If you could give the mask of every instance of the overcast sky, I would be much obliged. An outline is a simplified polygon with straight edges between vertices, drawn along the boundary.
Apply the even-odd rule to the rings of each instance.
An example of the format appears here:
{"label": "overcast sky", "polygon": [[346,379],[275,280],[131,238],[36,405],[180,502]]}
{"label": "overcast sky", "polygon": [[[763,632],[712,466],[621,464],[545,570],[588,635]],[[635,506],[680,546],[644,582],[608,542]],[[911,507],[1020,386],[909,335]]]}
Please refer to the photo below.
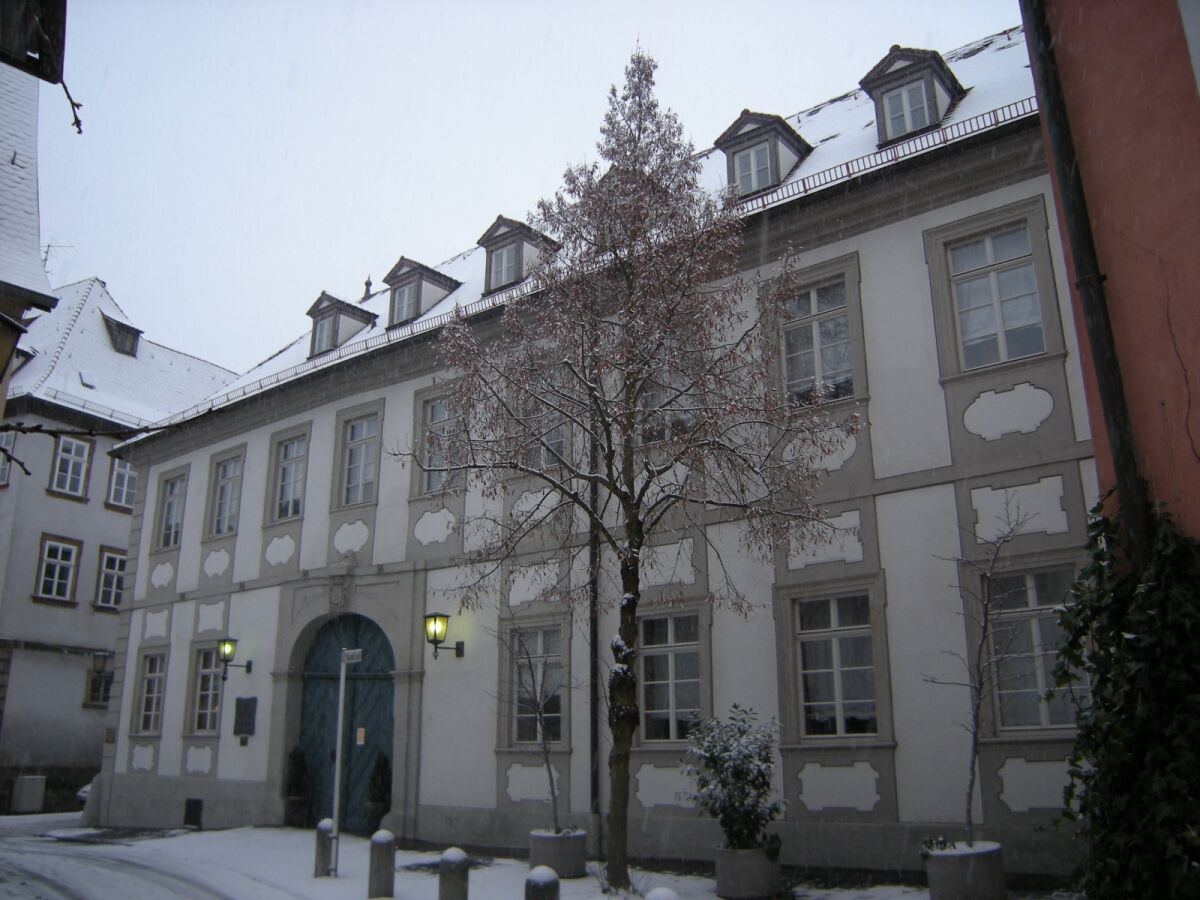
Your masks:
{"label": "overcast sky", "polygon": [[82,109],[84,133],[76,134],[60,87],[42,86],[40,121],[41,234],[53,286],[97,275],[147,337],[244,372],[310,326],[304,313],[322,290],[355,301],[368,275],[377,283],[401,254],[433,266],[473,244],[499,213],[523,220],[538,198],[554,192],[565,165],[592,159],[609,86],[623,79],[623,67],[637,43],[658,61],[658,97],[677,112],[697,149],[709,146],[743,108],[786,116],[847,91],[895,44],[945,51],[1019,23],[1017,0],[811,0],[653,2],[317,0],[69,0],[64,80]]}

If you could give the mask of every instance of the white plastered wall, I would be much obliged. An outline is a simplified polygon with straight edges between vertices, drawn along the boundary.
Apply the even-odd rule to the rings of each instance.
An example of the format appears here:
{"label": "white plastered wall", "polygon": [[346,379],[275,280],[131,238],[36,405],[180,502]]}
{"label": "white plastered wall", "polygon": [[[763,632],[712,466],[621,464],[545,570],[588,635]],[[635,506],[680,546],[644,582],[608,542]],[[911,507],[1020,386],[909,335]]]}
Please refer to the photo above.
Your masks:
{"label": "white plastered wall", "polygon": [[158,775],[175,776],[182,772],[183,733],[187,725],[186,721],[191,673],[191,662],[195,607],[195,601],[180,601],[173,605],[171,619],[170,650],[167,665],[157,764]]}
{"label": "white plastered wall", "polygon": [[[274,657],[276,645],[275,624],[278,620],[279,588],[271,587],[233,595],[230,600],[228,633],[239,638],[237,652],[239,664],[253,660],[253,670],[248,675],[243,669],[232,669],[222,691],[221,730],[218,749],[217,778],[224,779],[264,781],[267,777],[271,743],[270,725],[272,717]],[[257,697],[255,732],[243,747],[232,731],[237,697]]]}

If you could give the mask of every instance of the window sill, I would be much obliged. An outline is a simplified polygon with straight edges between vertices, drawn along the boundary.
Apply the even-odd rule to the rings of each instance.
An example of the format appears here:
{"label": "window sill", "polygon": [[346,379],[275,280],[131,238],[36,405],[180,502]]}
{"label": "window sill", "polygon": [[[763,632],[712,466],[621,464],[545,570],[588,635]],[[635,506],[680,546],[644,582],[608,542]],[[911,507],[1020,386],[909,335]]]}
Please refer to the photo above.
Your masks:
{"label": "window sill", "polygon": [[162,547],[152,547],[149,552],[150,557],[159,556],[179,552],[180,546],[177,544],[172,546]]}
{"label": "window sill", "polygon": [[109,605],[96,603],[92,603],[92,607],[94,611],[109,614],[119,614],[120,610],[119,605]]}
{"label": "window sill", "polygon": [[896,742],[876,735],[853,736],[845,735],[801,737],[799,741],[781,743],[780,748],[781,752],[843,751],[857,749],[878,749],[887,750],[896,748]]}
{"label": "window sill", "polygon": [[[539,745],[531,743],[529,744],[515,744],[497,747],[494,752],[498,755],[521,757],[540,756],[542,751]],[[549,752],[552,757],[570,756],[573,752],[571,745],[561,742],[553,742]]]}
{"label": "window sill", "polygon": [[1030,726],[1026,729],[1007,729],[1000,731],[996,736],[980,737],[981,748],[1003,748],[1032,743],[1056,743],[1073,742],[1078,734],[1075,727],[1058,726],[1046,727]]}
{"label": "window sill", "polygon": [[128,515],[132,514],[133,510],[132,506],[124,506],[106,501],[104,504],[104,508],[111,511]]}
{"label": "window sill", "polygon": [[108,709],[108,703],[99,703],[83,702],[80,707],[84,709],[98,710],[103,711]]}
{"label": "window sill", "polygon": [[330,510],[330,514],[352,510],[358,510],[378,506],[378,498],[370,500],[351,504],[344,504],[333,506]]}
{"label": "window sill", "polygon": [[1062,360],[1066,358],[1066,351],[1059,350],[1011,360],[1006,360],[942,376],[939,380],[940,384],[945,385],[970,380],[997,372],[1008,371],[1018,371],[1024,369],[1033,369],[1049,361]]}
{"label": "window sill", "polygon": [[182,734],[183,739],[190,741],[216,742],[219,738],[219,731],[187,731]]}
{"label": "window sill", "polygon": [[35,594],[30,597],[33,602],[45,605],[66,608],[73,608],[79,606],[76,600],[47,597]]}
{"label": "window sill", "polygon": [[51,488],[46,488],[46,493],[50,496],[83,504],[88,504],[89,498],[85,495],[78,495],[63,491],[58,490]]}
{"label": "window sill", "polygon": [[264,530],[278,526],[288,525],[298,523],[303,520],[303,513],[296,515],[272,520],[263,525]]}
{"label": "window sill", "polygon": [[209,544],[237,538],[237,530],[225,533],[217,534],[209,534],[201,539],[201,545]]}

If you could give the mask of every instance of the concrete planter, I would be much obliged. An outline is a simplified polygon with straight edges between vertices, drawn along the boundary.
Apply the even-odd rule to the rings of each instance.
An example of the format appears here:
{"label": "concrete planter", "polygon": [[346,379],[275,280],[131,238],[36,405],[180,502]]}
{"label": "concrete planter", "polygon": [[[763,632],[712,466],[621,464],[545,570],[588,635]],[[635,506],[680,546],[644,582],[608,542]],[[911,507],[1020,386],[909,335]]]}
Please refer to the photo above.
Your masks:
{"label": "concrete planter", "polygon": [[931,900],[1004,900],[1007,896],[1000,843],[988,841],[977,841],[971,846],[961,844],[954,848],[940,849],[922,850]]}
{"label": "concrete planter", "polygon": [[715,852],[717,895],[728,900],[744,900],[773,897],[782,892],[782,878],[777,845],[770,853],[767,848],[744,849],[730,849],[717,845]]}
{"label": "concrete planter", "polygon": [[560,879],[582,877],[586,875],[586,850],[587,832],[579,830],[573,830],[556,833],[550,830],[535,830],[530,832],[530,851],[529,864],[531,869],[540,866],[546,866],[554,870]]}

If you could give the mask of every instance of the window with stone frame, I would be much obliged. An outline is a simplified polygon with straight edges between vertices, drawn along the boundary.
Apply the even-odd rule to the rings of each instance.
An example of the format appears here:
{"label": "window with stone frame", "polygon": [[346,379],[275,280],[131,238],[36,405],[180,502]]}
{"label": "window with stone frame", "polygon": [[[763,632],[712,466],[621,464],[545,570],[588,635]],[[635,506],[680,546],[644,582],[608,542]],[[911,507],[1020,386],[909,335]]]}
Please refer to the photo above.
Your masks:
{"label": "window with stone frame", "polygon": [[994,617],[991,635],[997,722],[1001,729],[1074,727],[1076,719],[1076,705],[1087,702],[1090,694],[1086,673],[1075,673],[1069,685],[1055,689],[1053,672],[1059,646],[1065,638],[1058,624],[1059,614],[1068,601],[1075,576],[1074,568],[1070,565],[991,576],[989,589]]}
{"label": "window with stone frame", "polygon": [[79,498],[84,497],[86,493],[91,444],[87,441],[67,436],[61,436],[57,438],[55,456],[51,476],[50,490],[56,493]]}
{"label": "window with stone frame", "polygon": [[380,418],[378,413],[373,412],[344,420],[342,424],[341,473],[340,506],[350,506],[374,502],[377,496],[379,455],[379,439]]}
{"label": "window with stone frame", "polygon": [[139,672],[138,701],[134,716],[135,731],[140,733],[155,734],[160,733],[166,673],[166,653],[156,652],[143,655]]}
{"label": "window with stone frame", "polygon": [[508,650],[511,658],[513,693],[513,742],[518,743],[560,742],[563,737],[563,701],[564,679],[562,625],[529,625],[511,629]]}
{"label": "window with stone frame", "polygon": [[132,509],[136,497],[138,477],[136,470],[126,460],[114,459],[111,467],[107,498],[108,504],[124,509]]}
{"label": "window with stone frame", "polygon": [[80,561],[81,545],[78,541],[43,534],[41,541],[41,551],[34,594],[37,599],[67,603],[74,602],[75,585]]}
{"label": "window with stone frame", "polygon": [[445,489],[449,484],[448,458],[449,444],[453,439],[457,426],[456,419],[446,398],[434,397],[424,401],[422,408],[423,453],[424,465],[421,472],[421,492],[427,494]]}
{"label": "window with stone frame", "polygon": [[845,279],[840,277],[802,290],[787,303],[791,318],[783,327],[783,361],[787,389],[790,396],[799,402],[814,402],[838,399],[854,395],[854,345],[852,341]]}
{"label": "window with stone frame", "polygon": [[103,547],[100,552],[95,605],[103,609],[116,609],[122,604],[127,558],[125,553]]}
{"label": "window with stone frame", "polygon": [[7,452],[0,452],[0,486],[5,486],[9,483],[11,472],[11,460],[8,454],[13,454],[15,447],[15,432],[9,431],[4,432],[0,432],[0,449]]}
{"label": "window with stone frame", "polygon": [[640,638],[642,738],[645,742],[685,740],[702,716],[701,689],[701,621],[699,613],[679,613],[647,616],[639,620]]}
{"label": "window with stone frame", "polygon": [[925,79],[921,79],[901,86],[882,94],[882,105],[885,118],[886,132],[889,139],[895,139],[911,132],[923,130],[931,124]]}
{"label": "window with stone frame", "polygon": [[300,517],[303,512],[308,444],[308,434],[294,434],[275,441],[274,449],[274,467],[272,509],[271,516],[274,522]]}
{"label": "window with stone frame", "polygon": [[222,685],[221,677],[223,666],[219,659],[216,646],[196,649],[193,679],[191,729],[193,734],[216,734],[218,730]]}
{"label": "window with stone frame", "polygon": [[876,734],[878,730],[875,672],[871,630],[869,594],[854,593],[845,595],[797,600],[795,618],[802,734],[807,737]]}
{"label": "window with stone frame", "polygon": [[83,704],[85,707],[100,708],[106,707],[110,699],[112,686],[115,674],[111,672],[97,672],[90,670],[86,674],[86,681],[85,696]]}
{"label": "window with stone frame", "polygon": [[163,550],[176,548],[180,545],[186,487],[186,475],[179,475],[162,480],[160,487],[158,501],[158,510],[156,518],[155,543],[156,549]]}
{"label": "window with stone frame", "polygon": [[227,536],[236,533],[237,529],[241,495],[243,460],[241,454],[216,460],[212,466],[209,523],[209,535],[215,537]]}

